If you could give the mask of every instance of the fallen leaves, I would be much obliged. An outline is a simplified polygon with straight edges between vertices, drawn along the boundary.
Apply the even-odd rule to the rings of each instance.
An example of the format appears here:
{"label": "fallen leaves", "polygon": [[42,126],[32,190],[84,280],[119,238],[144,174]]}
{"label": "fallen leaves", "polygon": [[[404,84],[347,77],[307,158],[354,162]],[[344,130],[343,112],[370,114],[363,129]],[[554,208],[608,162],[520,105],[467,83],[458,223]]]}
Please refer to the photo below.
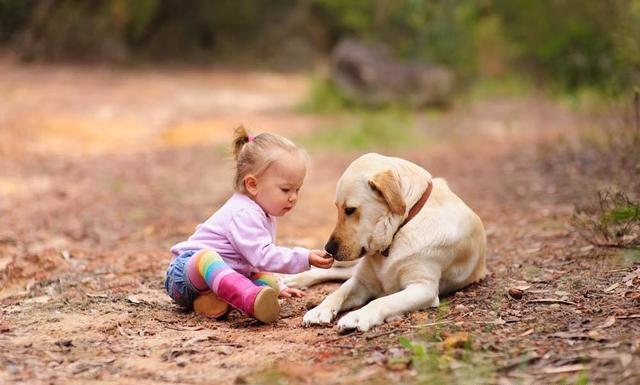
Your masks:
{"label": "fallen leaves", "polygon": [[13,257],[4,257],[0,258],[0,272],[4,271],[8,266],[9,264],[13,262]]}
{"label": "fallen leaves", "polygon": [[615,283],[610,286],[604,289],[603,291],[606,293],[612,292],[614,290],[621,285],[619,284],[621,283]]}
{"label": "fallen leaves", "polygon": [[508,291],[508,296],[516,300],[520,300],[524,295],[524,291],[518,288],[514,288],[509,288]]}
{"label": "fallen leaves", "polygon": [[597,329],[602,329],[610,327],[616,322],[616,318],[615,316],[611,316],[607,318],[604,323],[598,326]]}
{"label": "fallen leaves", "polygon": [[51,299],[51,297],[47,295],[42,295],[44,296],[39,296],[31,298],[25,299],[22,304],[44,304],[48,303]]}
{"label": "fallen leaves", "polygon": [[470,340],[470,334],[466,332],[457,332],[445,338],[443,342],[443,348],[446,349],[459,348],[463,348]]}
{"label": "fallen leaves", "polygon": [[636,302],[640,302],[640,292],[636,292],[628,291],[626,293],[625,291],[624,297],[627,299],[629,299]]}
{"label": "fallen leaves", "polygon": [[533,333],[534,331],[534,329],[532,328],[518,335],[518,337],[524,337],[529,335]]}
{"label": "fallen leaves", "polygon": [[103,360],[87,360],[77,361],[67,366],[67,372],[74,375],[88,371],[92,371],[92,372],[96,371],[101,370],[103,366],[108,365],[114,362],[116,358],[110,358]]}
{"label": "fallen leaves", "polygon": [[140,304],[143,302],[135,296],[133,295],[131,295],[127,297],[127,300],[131,303],[136,304]]}
{"label": "fallen leaves", "polygon": [[108,298],[108,295],[103,293],[86,293],[86,296],[90,298],[101,298],[105,299]]}
{"label": "fallen leaves", "polygon": [[551,334],[550,337],[555,337],[565,339],[575,339],[584,340],[589,339],[597,341],[607,341],[607,338],[603,337],[597,331],[593,330],[586,333],[582,332],[578,333],[568,332],[559,332]]}
{"label": "fallen leaves", "polygon": [[638,268],[634,271],[629,273],[624,277],[622,278],[622,282],[628,287],[632,287],[634,279],[640,277],[640,268]]}

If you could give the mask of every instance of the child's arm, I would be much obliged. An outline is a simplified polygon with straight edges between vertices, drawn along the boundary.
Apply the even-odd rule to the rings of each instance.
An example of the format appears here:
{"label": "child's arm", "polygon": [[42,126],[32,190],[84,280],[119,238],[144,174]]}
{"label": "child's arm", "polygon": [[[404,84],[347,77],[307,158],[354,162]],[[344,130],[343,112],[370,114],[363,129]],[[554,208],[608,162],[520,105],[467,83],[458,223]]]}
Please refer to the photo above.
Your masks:
{"label": "child's arm", "polygon": [[296,273],[308,270],[310,268],[309,261],[309,250],[305,248],[300,247],[288,248],[274,245],[271,235],[260,218],[252,212],[246,210],[242,210],[234,214],[229,223],[228,230],[229,240],[237,251],[244,256],[251,265],[262,271],[284,273]]}

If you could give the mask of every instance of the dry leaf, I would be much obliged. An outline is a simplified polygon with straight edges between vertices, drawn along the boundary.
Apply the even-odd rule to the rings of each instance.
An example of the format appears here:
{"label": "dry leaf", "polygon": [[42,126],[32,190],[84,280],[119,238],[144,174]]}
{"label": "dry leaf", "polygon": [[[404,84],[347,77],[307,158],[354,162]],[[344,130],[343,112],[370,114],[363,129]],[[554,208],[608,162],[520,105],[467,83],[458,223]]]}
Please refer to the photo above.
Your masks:
{"label": "dry leaf", "polygon": [[631,355],[632,354],[623,353],[621,354],[619,354],[618,357],[623,367],[624,368],[625,368],[632,362],[633,358]]}
{"label": "dry leaf", "polygon": [[608,293],[609,292],[613,291],[616,288],[620,285],[619,283],[615,283],[605,289],[603,291]]}
{"label": "dry leaf", "polygon": [[469,333],[465,332],[458,332],[448,336],[444,341],[442,346],[446,349],[457,348],[461,348],[465,346],[465,344],[469,341],[470,337]]}
{"label": "dry leaf", "polygon": [[628,291],[629,292],[625,292],[624,297],[633,301],[640,301],[640,292],[636,292]]}
{"label": "dry leaf", "polygon": [[224,355],[228,355],[232,354],[234,350],[233,347],[227,345],[223,345],[221,346],[217,346],[215,350],[217,351],[217,353]]}
{"label": "dry leaf", "polygon": [[13,260],[13,258],[11,257],[2,257],[4,258],[0,258],[0,272],[1,272],[6,269],[6,268]]}
{"label": "dry leaf", "polygon": [[86,297],[87,296],[91,298],[108,298],[108,295],[103,293],[86,293]]}
{"label": "dry leaf", "polygon": [[140,304],[142,301],[138,299],[138,298],[133,295],[131,295],[126,299],[132,303],[136,304]]}
{"label": "dry leaf", "polygon": [[50,298],[48,295],[42,295],[44,296],[32,297],[34,298],[25,299],[23,303],[26,304],[45,304],[49,302]]}
{"label": "dry leaf", "polygon": [[597,327],[598,329],[602,329],[607,328],[613,325],[616,321],[616,317],[615,316],[611,316],[607,318],[603,324]]}
{"label": "dry leaf", "polygon": [[522,298],[524,294],[523,290],[513,287],[508,289],[508,295],[514,299],[518,300]]}
{"label": "dry leaf", "polygon": [[605,338],[596,330],[592,330],[588,332],[587,331],[587,336],[592,339],[595,340],[604,340]]}
{"label": "dry leaf", "polygon": [[633,281],[636,277],[640,276],[640,269],[636,269],[636,270],[626,275],[622,280],[627,286],[631,286],[633,283]]}
{"label": "dry leaf", "polygon": [[532,328],[524,332],[519,335],[518,336],[518,337],[522,337],[527,336],[533,333],[534,331],[534,329]]}

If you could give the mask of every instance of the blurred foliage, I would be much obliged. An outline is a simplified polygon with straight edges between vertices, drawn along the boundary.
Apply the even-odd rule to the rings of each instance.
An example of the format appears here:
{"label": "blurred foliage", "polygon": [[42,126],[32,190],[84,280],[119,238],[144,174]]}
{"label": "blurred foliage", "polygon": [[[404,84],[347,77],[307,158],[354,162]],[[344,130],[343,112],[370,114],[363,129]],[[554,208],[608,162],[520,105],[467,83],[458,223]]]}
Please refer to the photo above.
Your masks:
{"label": "blurred foliage", "polygon": [[388,150],[406,148],[418,143],[422,146],[428,145],[429,140],[417,128],[412,116],[407,110],[392,107],[381,110],[373,111],[359,110],[348,115],[342,116],[342,120],[313,132],[309,137],[298,138],[307,148],[331,148],[343,150],[369,150],[384,149]]}
{"label": "blurred foliage", "polygon": [[103,60],[119,62],[162,60],[213,63],[242,63],[283,67],[309,67],[329,52],[342,37],[355,36],[371,42],[382,42],[390,46],[400,57],[443,64],[452,69],[463,84],[482,78],[527,73],[535,82],[547,81],[563,90],[575,90],[585,87],[593,87],[606,92],[619,92],[640,81],[640,0],[607,0],[586,2],[578,0],[472,0],[274,0],[269,2],[254,0],[193,0],[187,3],[177,0],[108,0],[92,1],[70,0],[0,0],[0,44],[15,50],[24,60]]}
{"label": "blurred foliage", "polygon": [[311,78],[309,90],[305,100],[300,107],[300,110],[304,112],[317,113],[334,113],[353,108],[358,106],[353,106],[351,102],[343,95],[335,84],[327,79],[317,74]]}
{"label": "blurred foliage", "polygon": [[596,207],[576,207],[573,217],[572,224],[579,234],[590,243],[597,246],[636,247],[640,246],[640,202],[633,200],[626,192],[607,190],[598,192],[598,201]]}
{"label": "blurred foliage", "polygon": [[[407,351],[408,356],[395,357],[388,363],[392,367],[409,359],[411,368],[416,372],[416,384],[476,384],[495,383],[497,369],[491,362],[481,349],[474,348],[472,341],[469,337],[458,346],[448,346],[451,339],[455,338],[455,333],[446,338],[438,333],[426,334],[416,339],[411,340],[403,336],[399,337],[399,344]],[[459,335],[469,333],[457,333]]]}

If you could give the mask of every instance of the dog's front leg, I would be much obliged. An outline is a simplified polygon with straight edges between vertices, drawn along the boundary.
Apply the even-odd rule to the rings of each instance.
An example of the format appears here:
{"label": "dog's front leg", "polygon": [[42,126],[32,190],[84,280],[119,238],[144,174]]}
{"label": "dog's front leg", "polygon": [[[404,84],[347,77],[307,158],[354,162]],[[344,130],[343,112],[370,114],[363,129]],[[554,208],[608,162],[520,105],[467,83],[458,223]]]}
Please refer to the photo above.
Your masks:
{"label": "dog's front leg", "polygon": [[379,298],[371,302],[362,308],[347,314],[338,321],[338,328],[339,332],[354,329],[365,331],[376,325],[382,324],[387,319],[415,310],[430,307],[437,307],[439,303],[437,282],[421,282],[408,285],[405,289],[394,294]]}
{"label": "dog's front leg", "polygon": [[338,280],[341,281],[346,281],[354,275],[357,265],[357,261],[352,261],[344,262],[336,261],[332,267],[328,269],[313,268],[307,271],[296,274],[284,276],[284,282],[288,287],[299,288],[306,288],[321,282]]}
{"label": "dog's front leg", "polygon": [[371,291],[355,277],[351,277],[334,292],[328,296],[321,304],[306,313],[303,318],[303,326],[309,326],[315,324],[328,324],[334,319],[338,312],[361,305],[367,301],[372,295]]}

